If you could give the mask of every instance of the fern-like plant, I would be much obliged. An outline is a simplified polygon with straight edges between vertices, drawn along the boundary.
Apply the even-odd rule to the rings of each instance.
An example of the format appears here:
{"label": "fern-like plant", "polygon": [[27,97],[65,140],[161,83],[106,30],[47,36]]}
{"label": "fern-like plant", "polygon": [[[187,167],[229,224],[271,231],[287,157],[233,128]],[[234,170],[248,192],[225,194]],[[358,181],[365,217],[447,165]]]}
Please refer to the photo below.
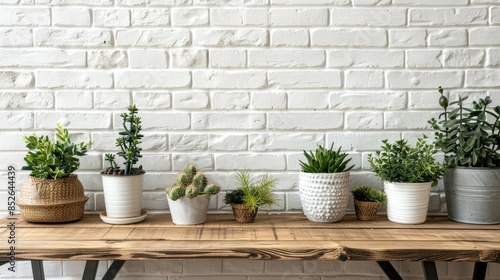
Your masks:
{"label": "fern-like plant", "polygon": [[387,198],[385,193],[381,190],[375,189],[371,187],[365,186],[359,186],[352,190],[351,192],[355,199],[359,201],[363,201],[374,202],[383,203],[385,202]]}
{"label": "fern-like plant", "polygon": [[348,154],[341,152],[341,147],[339,147],[337,151],[333,149],[334,145],[332,142],[330,149],[325,148],[320,145],[313,154],[312,150],[308,152],[304,151],[303,153],[307,160],[307,164],[299,160],[302,171],[306,173],[335,173],[346,172],[352,169],[354,165],[347,166],[351,159],[352,158],[347,158]]}

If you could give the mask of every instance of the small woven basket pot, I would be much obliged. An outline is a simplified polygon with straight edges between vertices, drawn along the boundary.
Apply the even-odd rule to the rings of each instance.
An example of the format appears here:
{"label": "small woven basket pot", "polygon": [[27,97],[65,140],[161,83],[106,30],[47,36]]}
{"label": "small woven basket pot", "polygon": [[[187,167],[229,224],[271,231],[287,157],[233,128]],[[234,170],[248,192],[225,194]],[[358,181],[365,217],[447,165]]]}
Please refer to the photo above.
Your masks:
{"label": "small woven basket pot", "polygon": [[75,221],[79,220],[83,217],[85,204],[89,198],[85,196],[82,183],[78,180],[77,175],[72,174],[68,177],[59,179],[43,179],[30,176],[24,182],[21,187],[18,202],[20,210],[21,216],[25,221],[37,223],[61,223]]}
{"label": "small woven basket pot", "polygon": [[232,204],[233,213],[235,218],[237,222],[242,223],[250,223],[254,222],[258,209],[257,209],[253,212],[252,209],[246,205],[242,204]]}
{"label": "small woven basket pot", "polygon": [[381,204],[379,202],[359,201],[355,199],[354,198],[355,209],[356,215],[358,220],[365,221],[370,221],[374,219]]}

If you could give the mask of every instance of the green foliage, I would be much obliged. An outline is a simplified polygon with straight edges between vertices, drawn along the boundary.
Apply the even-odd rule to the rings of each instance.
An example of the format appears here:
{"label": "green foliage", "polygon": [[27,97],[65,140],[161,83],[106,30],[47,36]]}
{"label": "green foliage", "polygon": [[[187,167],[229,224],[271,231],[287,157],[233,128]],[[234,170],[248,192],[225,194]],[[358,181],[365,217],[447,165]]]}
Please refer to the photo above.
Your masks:
{"label": "green foliage", "polygon": [[168,196],[174,201],[184,196],[189,198],[193,198],[199,195],[207,194],[210,195],[214,195],[220,192],[220,186],[213,184],[207,185],[208,181],[205,175],[198,171],[194,165],[189,165],[181,171],[176,177],[176,182],[165,190]]}
{"label": "green foliage", "polygon": [[57,124],[56,131],[56,142],[51,141],[48,136],[42,136],[38,137],[34,134],[30,136],[23,136],[26,146],[29,150],[24,159],[27,165],[21,168],[24,170],[31,170],[31,176],[47,179],[55,179],[67,177],[79,168],[80,163],[78,157],[85,155],[91,142],[83,142],[76,144],[71,142],[68,131],[62,128],[60,124]]}
{"label": "green foliage", "polygon": [[[440,86],[438,90],[441,95],[439,102],[444,111],[439,117],[439,121],[433,118],[428,123],[437,131],[435,134],[435,145],[445,153],[445,158],[448,163],[453,166],[476,167],[500,167],[500,155],[498,152],[500,144],[500,106],[494,107],[492,111],[487,108],[492,102],[489,96],[479,99],[479,101],[473,101],[471,108],[464,107],[464,102],[468,97],[459,97],[457,101],[452,102],[448,104],[448,100],[443,94],[443,90]],[[449,104],[452,108],[448,108]]]}
{"label": "green foliage", "polygon": [[365,186],[359,186],[352,190],[351,192],[356,200],[361,201],[376,202],[383,203],[385,202],[387,198],[385,193],[381,190],[375,189],[371,187]]}
{"label": "green foliage", "polygon": [[303,153],[307,160],[307,163],[300,161],[300,165],[303,172],[310,173],[336,173],[345,172],[350,170],[355,166],[353,165],[347,167],[347,165],[351,160],[351,158],[347,158],[348,154],[340,152],[341,150],[341,146],[337,151],[333,150],[333,142],[329,150],[320,145],[316,150],[314,154],[312,151],[306,152],[305,150]]}
{"label": "green foliage", "polygon": [[437,180],[443,175],[447,168],[447,164],[442,164],[436,161],[434,157],[437,151],[434,145],[427,143],[425,138],[419,138],[416,143],[415,147],[411,147],[406,140],[397,140],[394,144],[390,144],[387,140],[383,140],[382,151],[378,151],[374,154],[369,154],[368,160],[373,170],[383,181],[392,182],[414,183],[433,182],[433,186],[437,185]]}
{"label": "green foliage", "polygon": [[258,208],[262,208],[264,207],[269,208],[276,203],[276,198],[273,192],[277,183],[276,179],[269,175],[267,175],[256,181],[250,178],[250,174],[246,171],[240,171],[237,175],[237,182],[239,186],[236,190],[226,193],[223,201],[227,204],[244,204],[251,208],[254,213]]}
{"label": "green foliage", "polygon": [[[116,154],[124,159],[124,170],[123,174],[127,175],[134,174],[141,174],[145,173],[141,166],[135,168],[134,166],[142,156],[140,153],[142,150],[139,145],[141,144],[141,140],[144,136],[140,134],[141,126],[141,118],[137,116],[138,110],[136,105],[130,105],[128,109],[128,113],[123,113],[120,115],[122,118],[124,131],[119,132],[119,136],[116,140],[116,146],[120,148],[120,152]],[[118,164],[114,161],[115,157],[111,154],[105,154],[105,158],[110,164],[112,169],[118,168]]]}

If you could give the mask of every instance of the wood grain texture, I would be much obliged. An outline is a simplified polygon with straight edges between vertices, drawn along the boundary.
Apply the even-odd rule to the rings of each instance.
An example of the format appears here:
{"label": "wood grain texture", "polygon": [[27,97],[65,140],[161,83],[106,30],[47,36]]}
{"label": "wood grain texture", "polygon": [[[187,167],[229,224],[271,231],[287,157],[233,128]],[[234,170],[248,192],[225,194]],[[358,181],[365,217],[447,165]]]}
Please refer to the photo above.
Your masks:
{"label": "wood grain texture", "polygon": [[[102,222],[97,215],[87,215],[79,222],[63,224],[34,224],[23,221],[19,216],[16,225],[16,256],[18,260],[146,260],[169,259],[219,259],[224,258],[274,260],[368,260],[435,261],[500,262],[500,225],[471,225],[456,223],[442,217],[432,217],[423,225],[402,225],[389,222],[385,217],[378,217],[376,221],[366,222],[357,221],[354,216],[347,216],[338,223],[317,223],[311,222],[301,215],[259,215],[254,224],[237,224],[231,215],[210,215],[204,225],[186,226],[174,225],[168,214],[150,215],[143,223],[127,225],[110,225]],[[0,261],[7,260],[8,247],[2,246],[0,250]],[[4,228],[0,230],[0,240],[7,240],[9,231]],[[3,218],[1,222],[7,225],[7,219]]]}

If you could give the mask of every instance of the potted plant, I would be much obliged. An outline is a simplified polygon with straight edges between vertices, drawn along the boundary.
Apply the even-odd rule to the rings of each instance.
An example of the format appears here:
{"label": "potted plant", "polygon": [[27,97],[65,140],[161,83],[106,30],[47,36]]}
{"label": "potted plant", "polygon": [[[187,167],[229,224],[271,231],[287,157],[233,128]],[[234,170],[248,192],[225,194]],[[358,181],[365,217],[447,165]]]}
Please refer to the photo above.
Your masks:
{"label": "potted plant", "polygon": [[234,216],[237,222],[244,223],[250,223],[254,221],[259,208],[269,208],[276,203],[276,198],[273,192],[278,181],[269,175],[263,176],[260,180],[256,181],[250,178],[250,174],[246,171],[240,171],[237,175],[237,180],[238,188],[225,194],[223,202],[228,205],[232,206]]}
{"label": "potted plant", "polygon": [[56,131],[56,140],[52,141],[48,136],[43,136],[37,137],[36,134],[29,136],[24,135],[23,138],[29,150],[24,159],[27,165],[22,168],[24,170],[31,170],[30,175],[21,186],[19,199],[17,204],[19,205],[21,217],[28,222],[51,223],[59,223],[76,221],[82,218],[84,213],[84,205],[88,199],[84,194],[84,189],[76,174],[72,173],[79,168],[80,163],[78,158],[85,155],[91,142],[83,142],[76,144],[71,142],[68,131],[57,124]]}
{"label": "potted plant", "polygon": [[381,190],[375,189],[371,187],[365,186],[359,186],[352,190],[351,192],[354,198],[354,202],[356,215],[358,220],[365,221],[370,221],[374,219],[380,206],[385,202],[387,198],[385,193]]}
{"label": "potted plant", "polygon": [[355,165],[347,166],[351,160],[346,153],[341,152],[341,147],[337,150],[333,150],[334,144],[332,143],[330,149],[325,148],[320,145],[315,151],[303,152],[307,160],[307,163],[300,161],[301,171],[299,177],[299,189],[301,202],[304,213],[309,220],[316,222],[335,222],[340,220],[344,216],[348,204],[349,192],[349,172]]}
{"label": "potted plant", "polygon": [[176,182],[171,186],[166,189],[167,199],[172,218],[173,224],[185,225],[200,224],[205,222],[207,215],[208,208],[210,200],[210,196],[219,193],[220,187],[214,184],[208,184],[206,176],[200,172],[199,173],[194,165],[188,165],[185,169],[178,174],[176,178]]}
{"label": "potted plant", "polygon": [[123,113],[120,115],[122,119],[123,131],[119,132],[119,136],[116,140],[116,145],[121,150],[116,154],[123,159],[121,167],[115,160],[115,155],[111,154],[105,154],[105,159],[111,166],[101,172],[105,202],[106,212],[101,214],[101,219],[105,222],[113,224],[126,224],[138,222],[144,220],[147,214],[142,208],[142,202],[143,180],[145,172],[142,168],[142,165],[136,168],[135,166],[141,157],[141,150],[140,146],[143,135],[140,134],[141,128],[141,118],[137,116],[138,110],[134,104],[128,107],[128,113]]}
{"label": "potted plant", "polygon": [[447,167],[446,165],[438,162],[434,157],[437,151],[434,145],[427,143],[425,138],[418,138],[415,147],[410,146],[406,140],[399,140],[392,144],[385,140],[383,141],[382,150],[368,156],[368,160],[373,170],[384,182],[384,189],[387,196],[387,211],[388,219],[393,222],[405,224],[419,224],[425,222],[427,214],[431,187],[437,185],[437,181],[444,173]]}
{"label": "potted plant", "polygon": [[470,106],[466,105],[467,97],[459,97],[456,101],[449,103],[447,98],[443,93],[443,89],[439,87],[440,98],[438,104],[445,110],[439,117],[439,121],[434,118],[429,121],[430,125],[436,130],[435,137],[435,145],[445,153],[445,160],[450,166],[444,177],[444,182],[448,215],[449,219],[460,222],[475,224],[500,224],[500,156],[499,152],[500,142],[500,105],[490,109],[491,100],[489,96],[472,102]]}

